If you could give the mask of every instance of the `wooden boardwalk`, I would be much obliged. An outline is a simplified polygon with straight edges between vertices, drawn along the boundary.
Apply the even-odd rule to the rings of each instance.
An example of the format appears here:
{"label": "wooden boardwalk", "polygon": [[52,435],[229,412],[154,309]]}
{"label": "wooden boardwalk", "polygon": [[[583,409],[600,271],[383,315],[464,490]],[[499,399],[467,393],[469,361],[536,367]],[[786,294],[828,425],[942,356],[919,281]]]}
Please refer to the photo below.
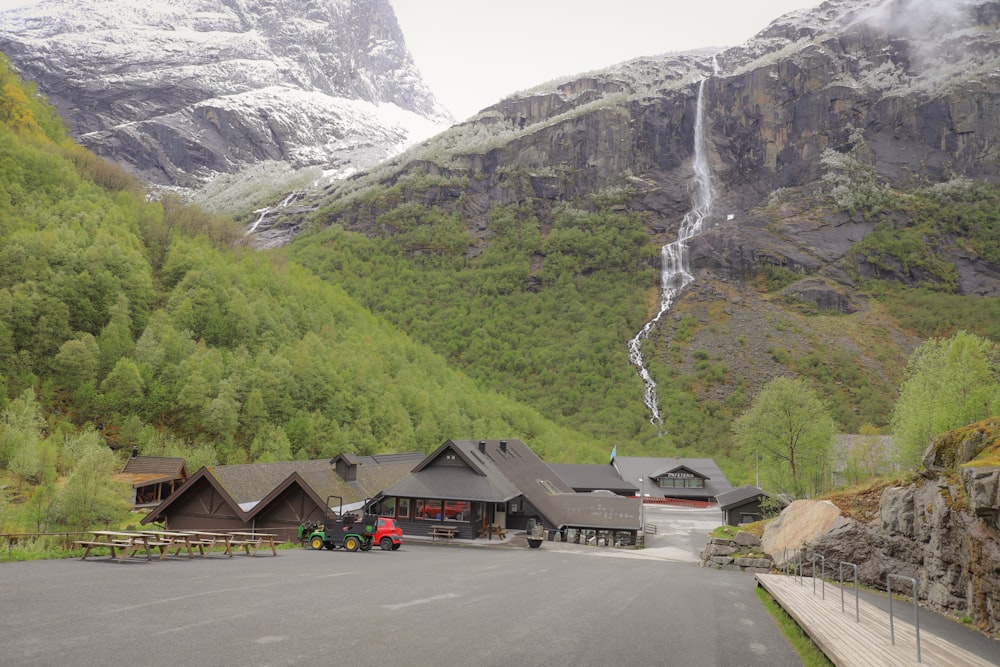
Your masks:
{"label": "wooden boardwalk", "polygon": [[788,613],[837,667],[881,667],[922,665],[948,667],[996,667],[996,665],[920,627],[920,644],[921,662],[917,662],[916,632],[913,623],[899,619],[901,615],[912,618],[913,602],[900,602],[894,622],[895,646],[890,639],[889,613],[861,599],[858,609],[860,622],[856,621],[854,589],[845,590],[844,609],[842,613],[839,585],[827,582],[825,600],[821,595],[822,580],[816,581],[816,592],[813,594],[813,579],[806,577],[800,581],[792,575],[757,574],[756,580]]}

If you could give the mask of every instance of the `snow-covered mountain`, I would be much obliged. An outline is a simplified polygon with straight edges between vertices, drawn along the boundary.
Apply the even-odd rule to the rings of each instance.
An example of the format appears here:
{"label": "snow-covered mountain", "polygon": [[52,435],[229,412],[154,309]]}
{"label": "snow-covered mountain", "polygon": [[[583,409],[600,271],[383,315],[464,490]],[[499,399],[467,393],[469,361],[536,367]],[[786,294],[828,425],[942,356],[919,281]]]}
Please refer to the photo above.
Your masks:
{"label": "snow-covered mountain", "polygon": [[0,49],[27,80],[33,81],[65,117],[74,136],[90,149],[113,160],[154,184],[198,189],[220,174],[235,174],[273,161],[286,171],[311,167],[317,172],[343,174],[369,166],[446,127],[452,119],[424,83],[409,54],[389,0],[47,0],[39,4],[0,13]]}

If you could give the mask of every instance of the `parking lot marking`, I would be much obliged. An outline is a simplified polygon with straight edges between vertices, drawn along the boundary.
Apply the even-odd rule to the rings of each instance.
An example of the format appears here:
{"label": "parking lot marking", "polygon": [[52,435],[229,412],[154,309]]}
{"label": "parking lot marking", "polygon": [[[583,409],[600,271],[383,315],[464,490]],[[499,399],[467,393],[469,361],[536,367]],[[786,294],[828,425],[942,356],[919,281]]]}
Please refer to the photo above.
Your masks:
{"label": "parking lot marking", "polygon": [[397,610],[408,607],[417,605],[426,604],[437,601],[447,599],[451,599],[459,597],[457,594],[451,593],[446,593],[430,597],[392,605],[383,605],[384,608],[392,610]]}

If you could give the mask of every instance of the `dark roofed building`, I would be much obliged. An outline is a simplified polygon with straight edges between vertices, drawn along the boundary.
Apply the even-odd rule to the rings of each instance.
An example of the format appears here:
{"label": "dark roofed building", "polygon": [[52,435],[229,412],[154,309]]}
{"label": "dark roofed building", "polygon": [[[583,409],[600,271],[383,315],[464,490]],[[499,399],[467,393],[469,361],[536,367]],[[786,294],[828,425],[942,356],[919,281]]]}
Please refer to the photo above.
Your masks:
{"label": "dark roofed building", "polygon": [[728,525],[736,526],[761,520],[763,516],[761,508],[761,501],[765,498],[773,498],[783,506],[788,505],[785,501],[770,494],[753,485],[747,485],[725,492],[716,497],[719,507],[723,514],[723,522]]}
{"label": "dark roofed building", "polygon": [[703,458],[616,457],[611,463],[618,471],[623,480],[634,483],[639,487],[639,492],[643,497],[672,499],[714,503],[717,496],[734,488],[713,459]]}
{"label": "dark roofed building", "polygon": [[343,454],[331,459],[204,467],[142,520],[143,524],[158,522],[170,529],[234,530],[250,528],[278,533],[285,540],[295,540],[298,526],[303,521],[321,519],[325,514],[326,502],[329,496],[339,497],[344,504],[357,504],[372,498],[410,472],[424,457],[420,452],[388,455],[363,456]]}
{"label": "dark roofed building", "polygon": [[395,516],[407,534],[428,535],[434,525],[445,522],[457,528],[459,536],[472,539],[485,533],[488,526],[498,526],[506,529],[525,530],[535,521],[550,530],[564,533],[569,529],[628,533],[632,543],[641,525],[641,504],[637,499],[597,494],[579,494],[521,440],[506,440],[449,440],[431,454],[407,477],[386,490],[380,504],[381,512]]}
{"label": "dark roofed building", "polygon": [[627,496],[636,496],[638,491],[637,483],[625,481],[613,465],[577,464],[550,464],[551,468],[578,493],[587,493],[595,491],[606,490],[618,495]]}
{"label": "dark roofed building", "polygon": [[132,484],[132,502],[134,507],[152,507],[166,499],[187,480],[186,462],[183,458],[148,456],[140,456],[135,448],[121,472],[114,475],[114,479]]}

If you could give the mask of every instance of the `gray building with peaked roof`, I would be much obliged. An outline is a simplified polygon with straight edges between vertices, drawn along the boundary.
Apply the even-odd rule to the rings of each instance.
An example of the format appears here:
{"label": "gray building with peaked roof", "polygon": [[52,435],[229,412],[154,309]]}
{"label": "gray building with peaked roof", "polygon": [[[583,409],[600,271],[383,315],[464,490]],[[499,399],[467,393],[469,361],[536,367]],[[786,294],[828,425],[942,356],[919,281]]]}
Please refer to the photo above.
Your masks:
{"label": "gray building with peaked roof", "polygon": [[528,529],[532,522],[539,523],[549,530],[565,533],[571,530],[626,534],[616,537],[621,541],[634,541],[642,522],[641,503],[637,499],[611,495],[576,493],[572,486],[543,461],[522,440],[449,440],[425,458],[408,476],[386,490],[379,502],[379,512],[394,515],[406,534],[429,535],[433,526],[443,524],[455,527],[460,537],[471,538],[486,534],[491,526],[516,530]]}
{"label": "gray building with peaked roof", "polygon": [[734,488],[713,459],[705,458],[616,457],[611,463],[618,471],[623,480],[635,483],[643,497],[684,500],[714,503],[717,496]]}

